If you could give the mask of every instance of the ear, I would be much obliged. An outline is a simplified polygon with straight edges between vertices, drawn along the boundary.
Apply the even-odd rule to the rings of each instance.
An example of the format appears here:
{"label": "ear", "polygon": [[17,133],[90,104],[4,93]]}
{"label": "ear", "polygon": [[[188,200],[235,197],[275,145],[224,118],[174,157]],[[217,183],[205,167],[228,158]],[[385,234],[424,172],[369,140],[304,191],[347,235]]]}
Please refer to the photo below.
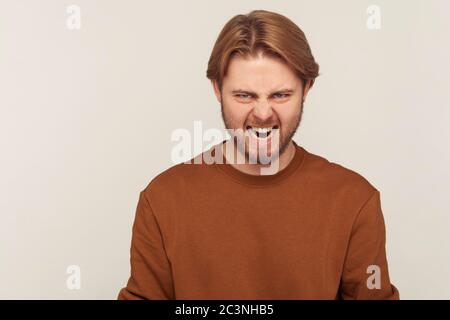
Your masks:
{"label": "ear", "polygon": [[212,84],[213,86],[214,92],[219,103],[221,103],[221,94],[218,84],[216,80],[212,80]]}
{"label": "ear", "polygon": [[305,86],[303,90],[303,101],[305,101],[310,88],[311,88],[311,83],[312,81],[310,79],[306,81]]}

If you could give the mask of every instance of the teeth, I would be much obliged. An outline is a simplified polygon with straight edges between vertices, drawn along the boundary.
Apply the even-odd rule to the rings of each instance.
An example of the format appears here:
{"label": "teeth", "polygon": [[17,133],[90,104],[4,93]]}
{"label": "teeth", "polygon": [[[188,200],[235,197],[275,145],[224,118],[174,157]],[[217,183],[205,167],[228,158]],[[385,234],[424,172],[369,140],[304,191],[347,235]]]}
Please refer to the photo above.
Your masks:
{"label": "teeth", "polygon": [[267,137],[271,132],[272,128],[262,128],[250,127],[254,135],[258,137],[263,138]]}
{"label": "teeth", "polygon": [[253,128],[252,126],[252,130],[253,130],[259,133],[264,134],[265,134],[271,131],[271,128]]}
{"label": "teeth", "polygon": [[270,131],[270,129],[266,128],[259,128],[256,130],[260,133],[266,134],[266,133]]}

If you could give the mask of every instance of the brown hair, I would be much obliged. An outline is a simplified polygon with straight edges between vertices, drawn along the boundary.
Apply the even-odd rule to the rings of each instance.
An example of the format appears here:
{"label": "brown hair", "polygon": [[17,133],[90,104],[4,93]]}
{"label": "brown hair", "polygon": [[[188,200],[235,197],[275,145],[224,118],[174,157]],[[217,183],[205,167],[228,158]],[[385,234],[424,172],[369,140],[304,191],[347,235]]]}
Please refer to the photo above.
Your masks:
{"label": "brown hair", "polygon": [[217,81],[221,91],[222,87],[222,81],[226,74],[229,63],[232,57],[237,54],[247,56],[256,56],[260,50],[263,54],[274,55],[283,59],[294,71],[302,81],[304,86],[307,80],[311,80],[310,88],[312,87],[316,78],[319,74],[319,66],[315,61],[306,38],[302,30],[288,18],[280,14],[263,10],[255,10],[245,15],[241,14],[235,16],[227,22],[218,36],[210,57],[206,74],[208,79]]}

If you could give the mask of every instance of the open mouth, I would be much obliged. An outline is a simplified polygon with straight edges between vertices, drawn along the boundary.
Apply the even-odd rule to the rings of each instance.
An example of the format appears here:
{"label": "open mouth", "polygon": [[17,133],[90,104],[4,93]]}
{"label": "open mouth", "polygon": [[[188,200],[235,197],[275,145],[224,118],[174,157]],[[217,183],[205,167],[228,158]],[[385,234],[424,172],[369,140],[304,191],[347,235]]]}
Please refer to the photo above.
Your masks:
{"label": "open mouth", "polygon": [[247,126],[246,129],[249,133],[255,137],[260,139],[264,139],[270,137],[271,134],[273,129],[278,129],[278,127],[276,124],[275,126],[269,127],[259,127]]}

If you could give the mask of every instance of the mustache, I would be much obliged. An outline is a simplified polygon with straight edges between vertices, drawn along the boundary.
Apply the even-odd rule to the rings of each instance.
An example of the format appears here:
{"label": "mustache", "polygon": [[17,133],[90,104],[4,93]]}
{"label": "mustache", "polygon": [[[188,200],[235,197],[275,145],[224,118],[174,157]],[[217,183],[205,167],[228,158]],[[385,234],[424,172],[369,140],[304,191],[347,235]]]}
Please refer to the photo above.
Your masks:
{"label": "mustache", "polygon": [[279,126],[278,124],[268,123],[254,123],[250,124],[247,124],[246,127],[263,127],[278,128]]}

